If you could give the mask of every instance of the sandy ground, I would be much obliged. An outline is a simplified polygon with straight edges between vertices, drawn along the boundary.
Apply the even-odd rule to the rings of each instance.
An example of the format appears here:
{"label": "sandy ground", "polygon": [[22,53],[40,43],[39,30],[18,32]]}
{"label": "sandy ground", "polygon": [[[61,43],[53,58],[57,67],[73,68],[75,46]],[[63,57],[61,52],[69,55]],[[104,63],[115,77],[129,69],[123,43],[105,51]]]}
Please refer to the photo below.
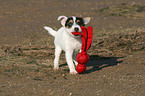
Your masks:
{"label": "sandy ground", "polygon": [[[141,0],[0,0],[0,45],[1,43],[0,50],[0,96],[70,96],[137,96],[144,96],[145,92],[145,51],[144,34],[145,22],[145,7],[135,6],[136,5],[140,5],[145,6],[145,1]],[[57,18],[59,15],[73,16],[71,15],[84,17],[89,16],[93,19],[91,21],[88,25],[94,27],[94,38],[92,46],[89,51],[90,60],[87,64],[87,69],[84,74],[70,75],[63,52],[60,64],[60,71],[53,71],[53,66],[54,50],[53,39],[43,28],[44,25],[50,26],[55,29],[58,29],[61,25]],[[135,32],[139,32],[138,34],[134,33],[139,39],[140,40],[133,39],[131,33],[130,37],[133,42],[126,44],[127,48],[121,45],[122,43],[119,42],[120,39],[111,39],[112,34],[116,34],[120,33],[129,34],[129,32],[133,33]],[[115,49],[111,50],[109,44],[116,44],[114,40],[119,43],[121,47],[115,47],[112,45]],[[133,44],[138,47],[132,48]],[[121,40],[126,40],[126,36]],[[118,16],[118,12],[120,13]],[[140,31],[142,34],[140,35]]]}

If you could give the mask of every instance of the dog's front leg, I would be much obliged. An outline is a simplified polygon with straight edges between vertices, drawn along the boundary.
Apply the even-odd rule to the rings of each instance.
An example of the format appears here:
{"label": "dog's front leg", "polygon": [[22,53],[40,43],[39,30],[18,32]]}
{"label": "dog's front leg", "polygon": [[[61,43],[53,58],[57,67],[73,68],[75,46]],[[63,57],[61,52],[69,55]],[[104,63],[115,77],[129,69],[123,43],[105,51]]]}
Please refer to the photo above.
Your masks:
{"label": "dog's front leg", "polygon": [[75,66],[74,66],[72,57],[73,53],[73,49],[72,51],[66,51],[65,55],[66,59],[68,65],[70,70],[70,74],[77,74],[77,71],[75,70]]}
{"label": "dog's front leg", "polygon": [[59,59],[62,49],[59,47],[61,46],[55,45],[55,54],[54,65],[54,69],[57,70],[59,69]]}

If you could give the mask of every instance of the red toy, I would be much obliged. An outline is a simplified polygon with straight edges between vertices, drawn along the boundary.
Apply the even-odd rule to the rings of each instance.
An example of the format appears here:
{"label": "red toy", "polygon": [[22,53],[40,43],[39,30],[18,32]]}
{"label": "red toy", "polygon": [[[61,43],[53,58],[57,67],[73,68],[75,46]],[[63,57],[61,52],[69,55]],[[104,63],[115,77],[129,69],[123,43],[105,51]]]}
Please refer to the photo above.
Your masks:
{"label": "red toy", "polygon": [[86,63],[88,62],[89,58],[88,54],[87,56],[87,51],[90,47],[92,42],[93,36],[93,27],[89,26],[88,28],[87,26],[87,30],[84,26],[81,27],[83,34],[80,32],[72,32],[72,34],[79,35],[81,35],[82,41],[82,46],[81,51],[78,55],[77,53],[77,60],[78,64],[76,68],[77,72],[79,73],[83,73],[86,69]]}

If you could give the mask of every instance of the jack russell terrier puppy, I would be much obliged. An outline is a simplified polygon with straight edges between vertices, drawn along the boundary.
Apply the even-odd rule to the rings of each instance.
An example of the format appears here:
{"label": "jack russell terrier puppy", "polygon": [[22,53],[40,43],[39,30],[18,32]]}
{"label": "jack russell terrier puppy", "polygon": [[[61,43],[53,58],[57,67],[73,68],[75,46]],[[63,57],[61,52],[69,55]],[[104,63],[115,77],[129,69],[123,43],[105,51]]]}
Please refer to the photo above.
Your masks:
{"label": "jack russell terrier puppy", "polygon": [[68,66],[70,70],[70,74],[75,74],[78,72],[75,69],[75,64],[77,67],[77,61],[73,59],[73,55],[74,53],[75,57],[76,60],[76,56],[79,50],[80,52],[82,44],[81,40],[81,36],[79,35],[73,35],[72,32],[82,32],[81,27],[82,26],[84,26],[89,23],[91,18],[90,17],[86,17],[82,18],[73,16],[68,18],[69,17],[64,16],[60,16],[59,15],[58,20],[61,20],[61,23],[63,27],[62,27],[57,31],[56,31],[49,27],[45,26],[44,27],[48,32],[50,34],[55,37],[54,43],[55,45],[55,54],[54,65],[54,69],[58,70],[59,68],[59,58],[62,50],[65,51],[65,55]]}

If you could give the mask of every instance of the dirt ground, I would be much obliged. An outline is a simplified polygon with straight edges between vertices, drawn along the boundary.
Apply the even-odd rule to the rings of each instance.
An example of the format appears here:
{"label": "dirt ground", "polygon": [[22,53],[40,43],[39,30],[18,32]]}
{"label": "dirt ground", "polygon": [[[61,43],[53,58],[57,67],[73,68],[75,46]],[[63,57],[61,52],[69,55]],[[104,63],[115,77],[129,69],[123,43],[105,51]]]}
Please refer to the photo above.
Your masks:
{"label": "dirt ground", "polygon": [[[145,94],[145,26],[145,0],[60,0],[0,0],[0,96],[144,96]],[[48,34],[42,27],[46,25],[51,27],[57,30],[61,25],[57,18],[57,17],[61,15],[72,16],[91,17],[91,21],[88,25],[94,27],[94,33],[93,42],[91,47],[88,52],[90,59],[86,66],[87,66],[87,70],[83,74],[71,75],[69,74],[69,70],[65,60],[64,54],[63,52],[60,61],[60,68],[58,71],[54,71],[53,68],[54,50],[53,37]]]}

